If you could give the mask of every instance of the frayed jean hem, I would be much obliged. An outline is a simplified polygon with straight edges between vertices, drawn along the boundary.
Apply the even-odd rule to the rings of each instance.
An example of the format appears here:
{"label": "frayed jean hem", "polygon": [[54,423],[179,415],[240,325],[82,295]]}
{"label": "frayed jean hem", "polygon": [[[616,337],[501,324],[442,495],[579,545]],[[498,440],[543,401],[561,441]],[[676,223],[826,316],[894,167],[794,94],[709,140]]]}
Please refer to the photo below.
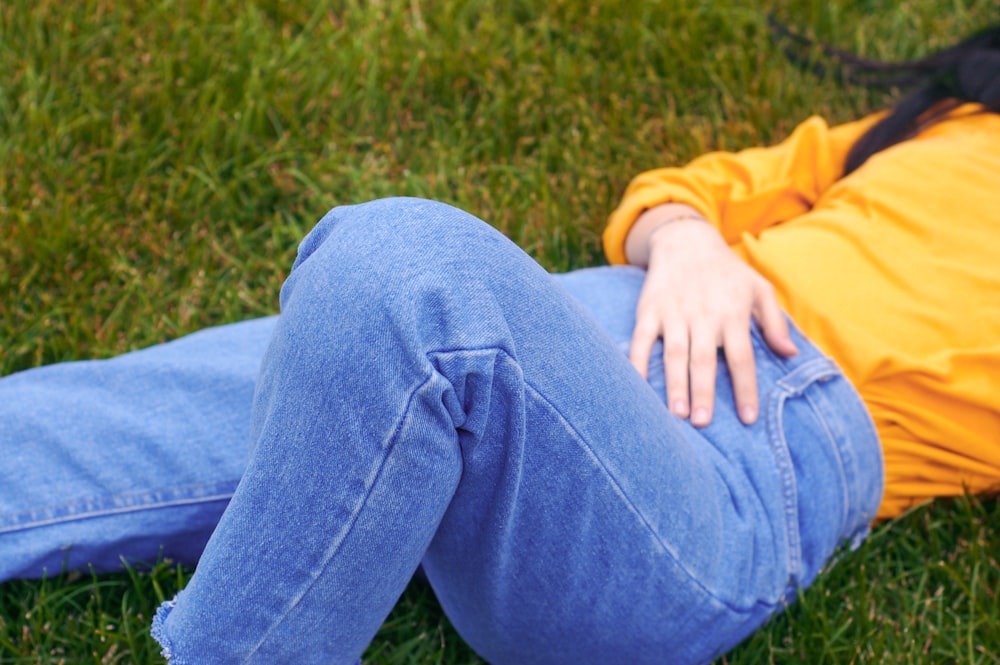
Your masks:
{"label": "frayed jean hem", "polygon": [[186,662],[177,657],[173,650],[172,645],[166,633],[165,623],[170,613],[176,604],[176,599],[163,602],[158,609],[153,620],[151,630],[151,636],[157,641],[161,648],[161,655],[169,661],[173,665],[186,665]]}
{"label": "frayed jean hem", "polygon": [[[176,655],[171,642],[166,633],[165,623],[176,604],[176,598],[163,602],[158,609],[153,619],[151,629],[151,636],[161,647],[161,655],[172,665],[189,665],[189,661],[182,659]],[[362,665],[362,660],[359,658],[355,665]]]}

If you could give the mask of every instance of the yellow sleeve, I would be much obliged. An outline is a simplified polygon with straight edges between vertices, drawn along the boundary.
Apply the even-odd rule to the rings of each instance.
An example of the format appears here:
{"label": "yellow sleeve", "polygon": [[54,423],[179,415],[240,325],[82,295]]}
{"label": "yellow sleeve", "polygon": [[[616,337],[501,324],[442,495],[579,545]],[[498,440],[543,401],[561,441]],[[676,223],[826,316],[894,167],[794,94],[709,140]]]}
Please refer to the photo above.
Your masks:
{"label": "yellow sleeve", "polygon": [[799,125],[786,140],[772,147],[747,149],[736,153],[715,152],[699,157],[683,168],[663,168],[644,172],[632,180],[616,210],[611,215],[602,239],[606,255],[613,264],[626,263],[625,240],[632,225],[644,210],[663,203],[676,202],[691,205],[717,226],[728,243],[735,244],[743,233],[757,234],[765,228],[808,211],[826,189],[840,178],[850,147],[878,117],[874,116],[832,128],[821,118],[814,116]]}

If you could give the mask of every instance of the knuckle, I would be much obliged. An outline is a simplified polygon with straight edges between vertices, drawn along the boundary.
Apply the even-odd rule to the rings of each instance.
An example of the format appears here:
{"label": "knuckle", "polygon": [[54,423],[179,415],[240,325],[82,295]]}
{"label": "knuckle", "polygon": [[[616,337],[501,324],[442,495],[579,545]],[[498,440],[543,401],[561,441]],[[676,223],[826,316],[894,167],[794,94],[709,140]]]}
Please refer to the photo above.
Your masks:
{"label": "knuckle", "polygon": [[644,336],[642,337],[655,338],[659,333],[660,327],[657,318],[651,315],[641,316],[637,319],[634,334]]}
{"label": "knuckle", "polygon": [[687,359],[689,351],[688,345],[686,341],[679,339],[670,339],[664,341],[664,356],[673,360]]}
{"label": "knuckle", "polygon": [[690,366],[692,375],[709,375],[713,374],[716,367],[716,362],[714,358],[698,357],[692,357],[690,361]]}
{"label": "knuckle", "polygon": [[752,360],[735,360],[727,357],[727,365],[733,378],[734,382],[738,382],[742,383],[755,377],[755,367]]}
{"label": "knuckle", "polygon": [[668,397],[672,403],[678,400],[683,400],[686,404],[688,397],[688,387],[686,383],[676,382],[678,383],[668,383],[667,388]]}
{"label": "knuckle", "polygon": [[690,366],[698,368],[705,368],[714,367],[717,362],[717,350],[713,348],[711,349],[701,349],[693,350],[690,355]]}
{"label": "knuckle", "polygon": [[754,367],[754,358],[752,346],[741,342],[727,346],[726,351],[726,360],[728,365],[733,368]]}
{"label": "knuckle", "polygon": [[747,373],[733,373],[732,378],[733,387],[737,400],[741,402],[750,401],[756,401],[757,397],[756,383],[755,376]]}

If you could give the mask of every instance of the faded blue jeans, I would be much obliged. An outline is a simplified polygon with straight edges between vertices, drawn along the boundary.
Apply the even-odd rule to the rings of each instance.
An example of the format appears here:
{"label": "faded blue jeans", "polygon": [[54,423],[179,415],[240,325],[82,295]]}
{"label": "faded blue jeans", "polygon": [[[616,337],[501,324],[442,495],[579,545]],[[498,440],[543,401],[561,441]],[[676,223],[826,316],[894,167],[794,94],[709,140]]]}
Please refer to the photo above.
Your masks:
{"label": "faded blue jeans", "polygon": [[842,543],[859,543],[878,507],[882,485],[881,450],[867,410],[835,365],[793,329],[799,356],[779,359],[753,330],[762,404],[759,423],[745,428],[734,412],[729,376],[721,365],[714,421],[696,430],[665,409],[661,354],[657,352],[646,384],[626,358],[643,272],[632,268],[598,268],[552,277],[487,224],[453,208],[426,200],[392,199],[332,210],[305,240],[281,295],[281,317],[221,327],[108,361],[63,364],[24,372],[0,380],[0,580],[90,564],[101,570],[115,569],[121,556],[133,561],[166,556],[199,564],[190,584],[155,617],[154,633],[175,665],[239,663],[355,663],[421,562],[443,608],[467,643],[492,663],[698,663],[725,652],[795,598]]}

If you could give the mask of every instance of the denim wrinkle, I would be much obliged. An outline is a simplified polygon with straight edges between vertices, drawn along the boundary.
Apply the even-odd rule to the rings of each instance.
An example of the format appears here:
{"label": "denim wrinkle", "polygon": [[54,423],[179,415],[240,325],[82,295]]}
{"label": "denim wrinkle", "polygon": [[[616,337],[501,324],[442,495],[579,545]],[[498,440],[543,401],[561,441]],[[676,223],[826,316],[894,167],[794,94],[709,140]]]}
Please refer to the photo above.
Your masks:
{"label": "denim wrinkle", "polygon": [[262,635],[259,641],[248,654],[248,660],[254,657],[258,650],[310,590],[330,561],[336,554],[352,529],[356,520],[363,510],[392,452],[403,424],[409,415],[414,396],[436,377],[430,375],[410,392],[401,416],[395,426],[391,429],[392,433],[382,445],[383,455],[373,466],[365,482],[366,490],[364,494],[358,497],[350,518],[344,523],[342,532],[335,535],[329,544],[327,551],[322,555],[308,584],[298,592],[291,594],[284,611],[276,614],[271,628]]}
{"label": "denim wrinkle", "polygon": [[613,473],[604,465],[587,442],[564,416],[560,413],[558,408],[550,402],[528,382],[527,386],[537,399],[544,403],[555,413],[559,416],[565,428],[593,462],[605,475],[609,484],[622,502],[648,532],[665,554],[671,557],[679,570],[683,571],[689,583],[702,590],[711,599],[721,606],[738,613],[745,612],[747,608],[720,597],[712,590],[706,587],[696,574],[687,567],[670,544],[665,541],[638,507],[630,500],[628,495],[616,480]]}
{"label": "denim wrinkle", "polygon": [[238,481],[234,480],[229,482],[164,489],[155,491],[79,500],[75,502],[51,506],[12,515],[0,515],[0,534],[21,530],[54,525],[65,522],[151,510],[204,503],[229,502]]}

